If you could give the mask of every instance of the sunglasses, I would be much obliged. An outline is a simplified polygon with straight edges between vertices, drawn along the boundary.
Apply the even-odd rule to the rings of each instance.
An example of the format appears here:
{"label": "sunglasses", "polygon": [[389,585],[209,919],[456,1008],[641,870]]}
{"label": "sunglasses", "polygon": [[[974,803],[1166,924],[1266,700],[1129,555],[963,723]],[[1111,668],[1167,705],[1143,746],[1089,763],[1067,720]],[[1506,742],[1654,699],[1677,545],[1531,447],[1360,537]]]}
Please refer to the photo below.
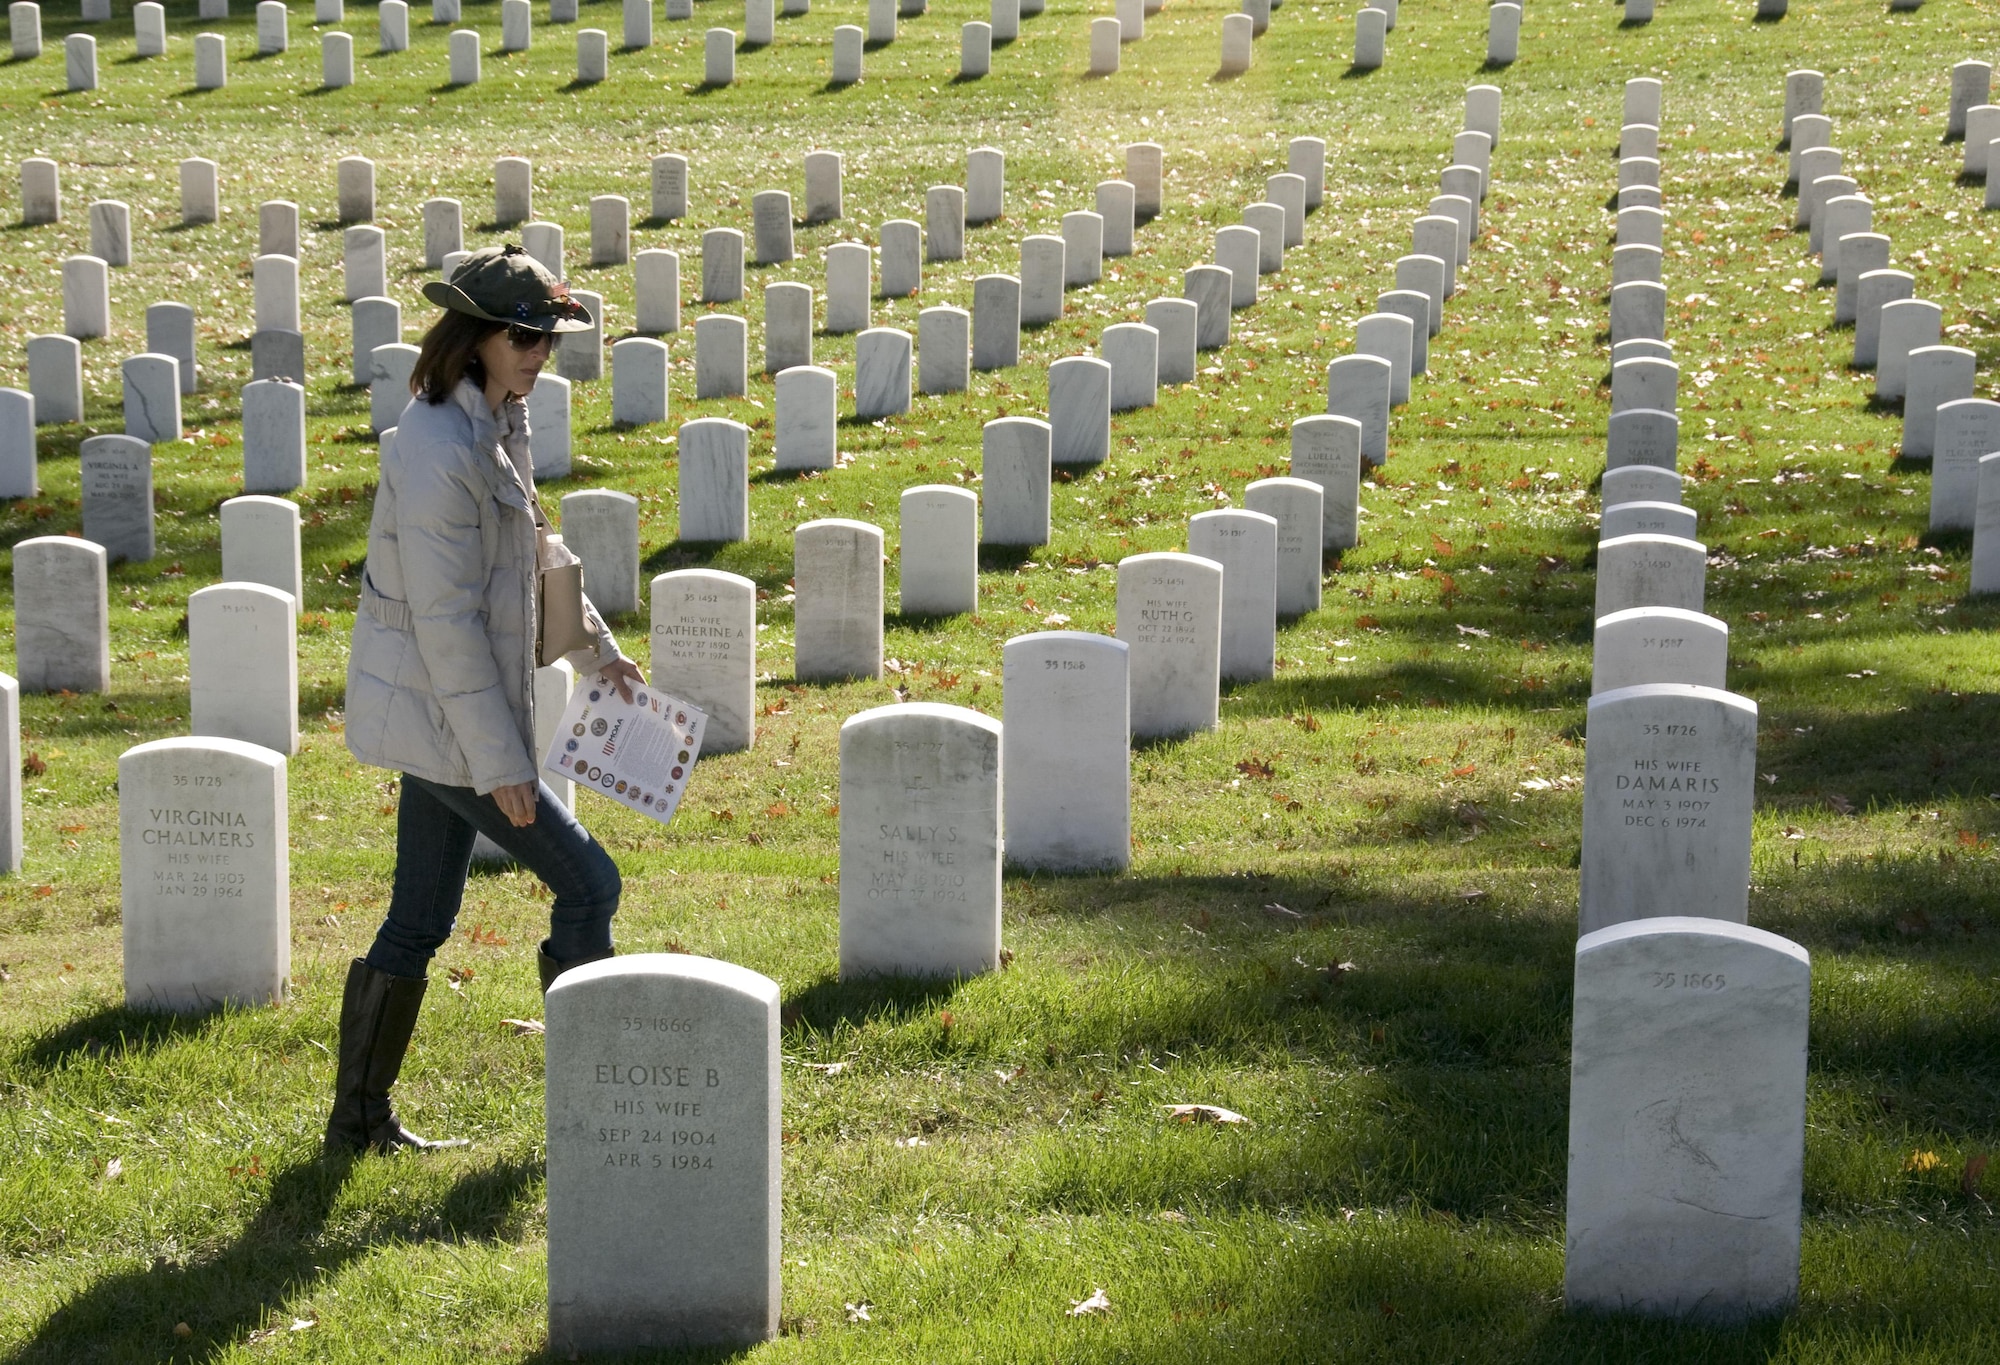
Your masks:
{"label": "sunglasses", "polygon": [[512,348],[521,352],[529,352],[546,342],[553,351],[557,341],[557,334],[518,324],[512,324],[506,329],[507,340]]}

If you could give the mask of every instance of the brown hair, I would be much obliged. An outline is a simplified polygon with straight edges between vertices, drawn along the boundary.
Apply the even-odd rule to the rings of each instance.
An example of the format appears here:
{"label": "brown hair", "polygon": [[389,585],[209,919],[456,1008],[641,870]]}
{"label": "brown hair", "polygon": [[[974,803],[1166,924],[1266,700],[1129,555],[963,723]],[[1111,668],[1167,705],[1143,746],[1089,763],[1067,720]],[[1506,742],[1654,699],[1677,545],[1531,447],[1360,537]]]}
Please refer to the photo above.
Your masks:
{"label": "brown hair", "polygon": [[484,367],[477,354],[478,347],[493,333],[504,329],[505,324],[496,324],[464,313],[446,309],[423,337],[410,379],[411,392],[433,405],[442,404],[464,377],[483,389],[486,381]]}

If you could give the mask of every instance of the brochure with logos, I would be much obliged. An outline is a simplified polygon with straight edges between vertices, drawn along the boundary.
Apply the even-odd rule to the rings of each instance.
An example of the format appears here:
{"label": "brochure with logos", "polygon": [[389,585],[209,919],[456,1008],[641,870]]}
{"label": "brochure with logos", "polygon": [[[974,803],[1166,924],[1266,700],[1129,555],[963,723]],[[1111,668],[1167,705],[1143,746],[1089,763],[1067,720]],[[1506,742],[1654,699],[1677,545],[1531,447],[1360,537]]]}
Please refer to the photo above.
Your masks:
{"label": "brochure with logos", "polygon": [[691,704],[644,685],[633,686],[631,702],[623,701],[614,686],[592,677],[576,685],[542,765],[546,770],[666,824],[671,820],[693,771],[707,716]]}

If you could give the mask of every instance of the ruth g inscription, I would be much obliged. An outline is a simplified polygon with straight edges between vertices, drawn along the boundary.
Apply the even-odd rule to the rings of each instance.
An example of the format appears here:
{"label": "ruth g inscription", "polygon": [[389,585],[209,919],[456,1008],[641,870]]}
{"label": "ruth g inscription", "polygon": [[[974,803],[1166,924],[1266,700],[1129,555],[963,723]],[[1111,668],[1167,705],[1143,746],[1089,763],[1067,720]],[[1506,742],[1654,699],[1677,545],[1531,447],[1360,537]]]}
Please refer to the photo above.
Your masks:
{"label": "ruth g inscription", "polygon": [[1190,586],[1186,577],[1167,575],[1158,580],[1156,589],[1141,599],[1134,630],[1128,638],[1131,643],[1170,645],[1196,643],[1201,637],[1201,615],[1186,591]]}

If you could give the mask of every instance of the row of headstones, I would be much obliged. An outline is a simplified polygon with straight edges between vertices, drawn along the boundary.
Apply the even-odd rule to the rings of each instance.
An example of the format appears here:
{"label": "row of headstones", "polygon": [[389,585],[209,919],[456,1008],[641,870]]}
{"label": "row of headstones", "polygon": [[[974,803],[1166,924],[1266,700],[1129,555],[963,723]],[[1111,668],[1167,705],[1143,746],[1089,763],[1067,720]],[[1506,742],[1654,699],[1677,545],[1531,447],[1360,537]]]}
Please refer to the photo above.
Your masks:
{"label": "row of headstones", "polygon": [[[1576,946],[1564,1294],[1571,1307],[1732,1325],[1790,1308],[1798,1292],[1810,984],[1810,958],[1796,943],[1744,926],[1688,916],[1637,921],[1585,936]],[[704,1345],[741,1346],[776,1338],[781,1308],[782,1182],[781,988],[742,966],[680,954],[643,954],[595,962],[562,975],[547,994],[548,1317],[551,1346],[574,1353]],[[896,922],[890,911],[906,885],[921,880],[966,892],[965,902],[927,921],[929,936],[988,933],[988,913],[958,860],[961,842],[990,830],[992,805],[972,811],[957,801],[908,817],[891,803],[896,839],[880,838],[868,879],[842,872],[842,973],[867,969],[846,955],[869,945],[861,930]],[[871,754],[885,795],[944,772],[945,754],[997,784],[1005,741],[991,721],[918,705],[855,716],[842,731],[843,759]],[[843,828],[851,800],[877,813],[843,781]],[[632,1019],[656,1020],[661,1038],[631,1028]]]}
{"label": "row of headstones", "polygon": [[[348,157],[338,165],[339,212],[345,229],[344,301],[353,304],[353,380],[371,383],[375,347],[398,345],[392,366],[414,358],[413,348],[401,347],[400,307],[387,297],[386,238],[366,221],[374,215],[374,164],[363,157]],[[287,201],[268,201],[259,209],[259,255],[253,265],[255,311],[251,366],[255,379],[305,377],[304,338],[299,328],[298,207]],[[1094,278],[1100,256],[1130,252],[1136,217],[1159,212],[1162,157],[1156,143],[1127,147],[1128,181],[1107,181],[1097,191],[1098,213],[1068,215],[1064,230],[1078,239],[1077,266],[1059,269],[1055,291]],[[122,264],[130,261],[129,207],[116,200],[91,205],[94,255],[65,262],[65,333],[84,338],[110,329],[107,260]],[[963,259],[966,221],[990,221],[1004,214],[1004,153],[981,147],[968,154],[968,186],[934,186],[927,196],[930,260]],[[635,267],[640,332],[679,330],[679,255],[642,250]],[[865,327],[871,259],[865,246],[849,243],[833,247],[828,257],[830,323]],[[704,235],[702,301],[733,302],[743,295],[744,242],[736,229],[715,229]],[[924,240],[917,223],[884,224],[882,293],[896,297],[920,288]],[[451,270],[463,259],[462,210],[457,200],[433,199],[424,203],[425,263]],[[611,194],[592,199],[592,263],[621,263],[629,254],[630,203]],[[793,259],[789,192],[769,191],[756,196],[756,257],[762,263]],[[807,222],[841,217],[842,156],[822,150],[805,155]],[[581,290],[577,295],[598,317],[598,326],[571,339],[557,354],[557,371],[565,379],[596,379],[603,371],[602,295]],[[22,165],[24,219],[34,223],[61,220],[58,167],[35,157]],[[532,215],[532,166],[511,156],[496,163],[496,212],[506,222]],[[653,162],[655,214],[685,216],[687,196],[686,158],[664,153]],[[182,164],[184,221],[211,221],[215,215],[215,165],[197,158]],[[558,224],[527,222],[523,244],[559,277],[563,272],[563,229]],[[792,300],[776,315],[787,320],[781,355],[810,357],[810,291],[802,309]],[[724,359],[698,387],[704,397],[741,393],[746,379]],[[403,404],[393,388],[376,402],[376,429],[393,423]],[[630,365],[635,376],[659,369],[660,352],[638,347]],[[43,397],[43,421],[72,406],[51,393]],[[724,358],[732,351],[719,323],[712,353]],[[664,388],[631,406],[649,413]]]}
{"label": "row of headstones", "polygon": [[[1932,462],[1929,526],[1934,531],[1973,531],[1972,593],[2000,592],[2000,460],[1988,466],[1983,461],[2000,451],[2000,403],[1976,397],[1977,357],[1971,349],[1942,344],[1942,307],[1914,296],[1914,275],[1889,268],[1889,238],[1872,229],[1872,205],[1853,178],[1841,174],[1843,153],[1831,146],[1832,121],[1822,113],[1824,80],[1820,72],[1802,69],[1786,75],[1785,134],[1790,147],[1791,178],[1800,190],[1794,225],[1809,227],[1808,249],[1821,252],[1821,282],[1836,281],[1834,322],[1855,326],[1853,367],[1875,370],[1877,398],[1902,405],[1902,456]],[[1953,68],[1947,135],[1966,137],[1969,174],[1982,109],[2000,117],[2000,107],[1984,105],[1990,82],[1989,64],[1963,61]]]}
{"label": "row of headstones", "polygon": [[[1467,89],[1464,129],[1453,137],[1452,163],[1440,173],[1440,190],[1412,226],[1412,252],[1396,261],[1395,288],[1378,295],[1377,311],[1356,321],[1353,351],[1328,363],[1326,394],[1327,420],[1350,419],[1359,431],[1359,460],[1378,466],[1389,458],[1389,419],[1393,408],[1410,401],[1413,379],[1428,372],[1429,339],[1441,332],[1444,304],[1458,292],[1458,267],[1469,263],[1471,244],[1478,234],[1479,208],[1491,184],[1491,157],[1500,137],[1501,93],[1496,86],[1480,85]],[[1293,426],[1294,467],[1297,473],[1302,431],[1308,444],[1341,451],[1347,439],[1339,427],[1304,418]],[[1344,486],[1328,484],[1327,546],[1348,535]],[[1217,233],[1218,261],[1247,254],[1248,241],[1237,228],[1224,228]]]}
{"label": "row of headstones", "polygon": [[1644,246],[1651,280],[1620,280],[1619,253],[1635,251],[1624,232],[1635,140],[1642,145],[1656,186],[1661,83],[1644,79],[1627,82],[1620,168],[1620,226],[1611,299],[1614,395],[1603,484],[1587,755],[1572,1044],[1565,1293],[1571,1307],[1734,1322],[1788,1309],[1798,1291],[1809,961],[1800,947],[1747,925],[1757,722],[1756,703],[1725,690],[1728,626],[1702,611],[1706,560],[1693,512],[1681,505],[1672,349],[1666,341],[1657,238]]}
{"label": "row of headstones", "polygon": [[[1355,71],[1377,70],[1386,63],[1386,35],[1397,27],[1399,0],[1369,0],[1356,14],[1352,65]],[[1507,66],[1518,60],[1522,5],[1505,0],[1488,5],[1487,66],[1493,68]],[[1225,71],[1227,67],[1227,36],[1225,32]],[[1242,69],[1248,69],[1247,46]]]}
{"label": "row of headstones", "polygon": [[[870,0],[868,29],[845,25],[835,30],[834,82],[849,83],[860,80],[863,42],[893,42],[898,17],[924,14],[927,0]],[[194,37],[194,87],[217,90],[227,84],[227,40],[222,34],[202,33]],[[96,90],[99,78],[96,37],[88,34],[71,34],[65,40],[66,83],[70,91]],[[325,88],[351,87],[355,78],[353,36],[342,31],[321,35],[322,83]],[[42,50],[40,6],[28,0],[15,0],[9,11],[11,48],[16,61],[37,58]],[[153,0],[141,0],[133,9],[136,55],[142,58],[164,56],[168,47],[164,6]],[[289,50],[288,11],[282,0],[261,0],[257,7],[257,55],[269,57]],[[457,29],[448,39],[449,84],[470,85],[480,80],[480,34]],[[734,81],[735,32],[717,27],[706,35],[704,83],[723,86]],[[580,84],[608,78],[609,38],[604,30],[584,29],[577,36],[577,77]],[[379,52],[396,53],[410,48],[408,0],[382,0],[378,13]],[[502,0],[502,51],[525,51],[531,46],[532,14],[529,0]],[[626,51],[649,47],[652,42],[652,0],[624,0],[622,37]],[[752,45],[772,42],[774,0],[746,0],[745,30]],[[315,25],[344,22],[344,0],[315,0]],[[1013,8],[1016,30],[1020,15],[1041,13],[1042,0],[993,0],[997,30],[1003,5]],[[433,23],[459,23],[459,0],[432,0]],[[575,22],[577,0],[552,0],[550,23]],[[692,0],[666,0],[665,15],[669,21],[693,19]],[[203,0],[198,17],[204,21],[228,17],[227,0]],[[85,22],[110,18],[108,0],[84,0]],[[808,13],[810,0],[784,0],[785,14]]]}
{"label": "row of headstones", "polygon": [[1971,180],[1984,182],[1984,208],[2000,208],[2000,175],[1995,175],[1994,143],[2000,140],[2000,106],[1992,103],[1992,64],[1984,61],[1968,60],[1955,63],[1950,74],[1950,86],[1945,141],[1962,140],[1962,175]]}
{"label": "row of headstones", "polygon": [[[192,733],[242,738],[289,754],[297,748],[297,680],[294,621],[304,602],[299,509],[286,499],[254,494],[227,499],[220,509],[223,582],[191,594],[188,615]],[[15,648],[19,680],[29,692],[103,692],[109,689],[108,567],[113,561],[151,557],[151,521],[138,507],[150,492],[150,472],[143,443],[109,435],[87,450],[85,536],[32,537],[14,546]]]}
{"label": "row of headstones", "polygon": [[[1726,650],[1726,628],[1702,614],[1707,549],[1697,541],[1697,518],[1682,502],[1678,464],[1677,365],[1666,332],[1667,293],[1660,275],[1666,211],[1658,196],[1663,83],[1647,76],[1625,83],[1620,137],[1618,235],[1612,253],[1612,287],[1609,294],[1612,392],[1597,558],[1593,691],[1609,691],[1631,683],[1672,681],[1720,685],[1723,675],[1714,626]],[[1650,203],[1630,204],[1628,190],[1650,190]],[[1654,627],[1677,622],[1683,628],[1665,638]],[[1675,612],[1699,622],[1657,617],[1656,612]],[[1628,230],[1645,240],[1627,241]]]}

